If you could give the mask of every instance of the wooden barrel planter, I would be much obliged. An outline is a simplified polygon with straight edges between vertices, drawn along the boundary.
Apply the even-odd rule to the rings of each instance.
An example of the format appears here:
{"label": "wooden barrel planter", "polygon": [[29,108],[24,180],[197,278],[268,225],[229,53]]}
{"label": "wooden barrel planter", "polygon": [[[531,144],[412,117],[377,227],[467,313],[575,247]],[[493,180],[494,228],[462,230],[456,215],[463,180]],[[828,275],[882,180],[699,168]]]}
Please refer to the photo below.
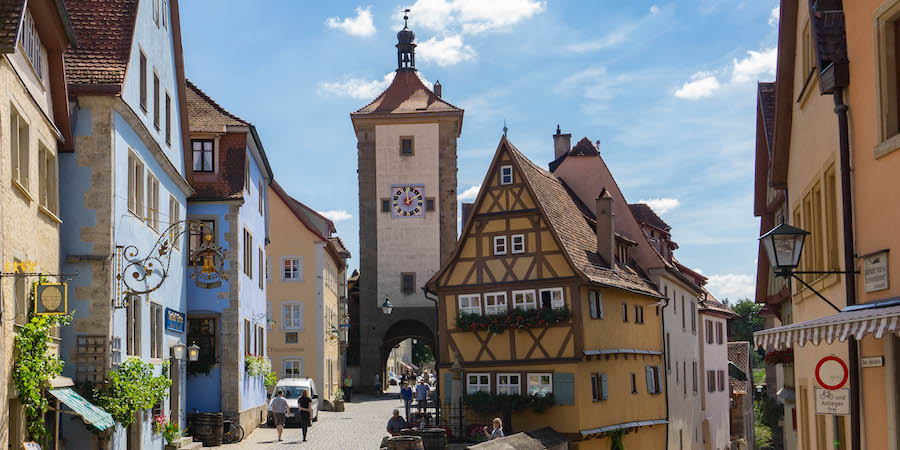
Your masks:
{"label": "wooden barrel planter", "polygon": [[396,436],[388,439],[387,449],[392,450],[406,450],[410,449],[419,450],[424,450],[422,438],[418,436]]}
{"label": "wooden barrel planter", "polygon": [[219,413],[198,413],[194,416],[193,427],[194,438],[202,442],[205,447],[219,446],[222,444],[223,434],[223,427],[224,415],[220,411]]}
{"label": "wooden barrel planter", "polygon": [[449,443],[445,428],[410,428],[410,429],[401,429],[401,435],[406,436],[419,436],[422,440],[424,450],[443,450],[447,448]]}

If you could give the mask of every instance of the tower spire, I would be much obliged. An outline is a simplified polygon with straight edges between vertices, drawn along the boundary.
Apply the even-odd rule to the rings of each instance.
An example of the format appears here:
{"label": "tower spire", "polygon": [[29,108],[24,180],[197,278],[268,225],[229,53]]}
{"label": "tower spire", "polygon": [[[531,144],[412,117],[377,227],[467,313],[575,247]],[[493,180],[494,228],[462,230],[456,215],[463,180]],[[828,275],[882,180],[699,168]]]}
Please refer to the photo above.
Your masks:
{"label": "tower spire", "polygon": [[397,71],[406,70],[415,71],[415,57],[414,50],[416,46],[414,42],[415,38],[415,33],[408,28],[408,13],[411,11],[408,8],[404,10],[404,28],[397,34],[398,42],[396,46],[398,50],[398,67]]}

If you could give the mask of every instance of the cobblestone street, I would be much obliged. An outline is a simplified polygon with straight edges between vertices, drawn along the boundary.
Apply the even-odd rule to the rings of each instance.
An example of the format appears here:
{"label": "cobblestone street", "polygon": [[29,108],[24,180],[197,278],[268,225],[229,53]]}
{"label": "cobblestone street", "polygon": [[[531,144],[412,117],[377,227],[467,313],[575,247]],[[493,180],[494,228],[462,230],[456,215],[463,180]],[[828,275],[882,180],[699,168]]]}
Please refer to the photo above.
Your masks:
{"label": "cobblestone street", "polygon": [[291,426],[284,430],[282,442],[277,442],[277,433],[275,429],[264,426],[259,428],[240,443],[222,446],[222,450],[255,449],[289,449],[304,448],[312,450],[339,450],[378,449],[385,432],[386,424],[394,407],[402,410],[399,395],[399,389],[393,385],[388,394],[380,400],[376,400],[374,396],[361,394],[353,396],[353,403],[345,403],[345,411],[340,413],[325,411],[319,411],[319,419],[308,431],[307,442],[302,442],[302,432],[299,427]]}

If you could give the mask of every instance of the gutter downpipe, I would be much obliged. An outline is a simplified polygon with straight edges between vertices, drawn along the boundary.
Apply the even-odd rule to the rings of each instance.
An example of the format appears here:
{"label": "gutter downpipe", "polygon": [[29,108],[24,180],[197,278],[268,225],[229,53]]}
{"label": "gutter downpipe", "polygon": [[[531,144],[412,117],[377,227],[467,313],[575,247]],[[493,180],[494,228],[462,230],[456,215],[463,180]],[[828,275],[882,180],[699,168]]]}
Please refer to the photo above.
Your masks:
{"label": "gutter downpipe", "polygon": [[441,362],[440,355],[441,351],[439,339],[440,332],[439,313],[439,297],[430,298],[428,294],[435,295],[435,293],[431,291],[426,287],[423,288],[425,298],[434,301],[435,305],[435,334],[433,354],[435,361],[435,373],[436,385],[435,394],[436,398],[435,407],[436,423],[440,424],[442,404],[441,403],[441,393],[440,366]]}
{"label": "gutter downpipe", "polygon": [[669,449],[669,428],[671,424],[670,417],[669,391],[668,386],[668,373],[670,368],[668,363],[669,359],[668,351],[670,350],[666,344],[665,311],[665,307],[669,305],[669,298],[664,296],[665,302],[660,309],[661,322],[662,328],[661,332],[662,346],[664,350],[664,354],[663,356],[666,369],[665,371],[666,385],[666,393],[665,397],[666,405],[666,449]]}
{"label": "gutter downpipe", "polygon": [[[854,243],[850,156],[848,120],[847,113],[848,107],[843,101],[843,87],[835,87],[833,93],[836,114],[838,119],[841,172],[842,217],[844,254],[844,270],[848,273],[845,280],[846,296],[846,305],[851,306],[857,304],[856,297],[855,264]],[[848,340],[848,356],[850,369],[851,409],[851,450],[861,450],[860,386],[859,355],[858,341],[852,337]]]}

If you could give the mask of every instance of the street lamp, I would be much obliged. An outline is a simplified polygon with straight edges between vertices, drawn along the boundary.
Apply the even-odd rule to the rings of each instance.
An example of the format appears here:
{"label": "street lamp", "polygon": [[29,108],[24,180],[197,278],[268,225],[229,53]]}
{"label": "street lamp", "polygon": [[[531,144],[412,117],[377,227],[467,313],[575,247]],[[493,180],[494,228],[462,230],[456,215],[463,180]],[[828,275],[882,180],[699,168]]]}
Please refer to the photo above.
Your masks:
{"label": "street lamp", "polygon": [[195,342],[190,346],[188,348],[188,353],[189,361],[194,362],[198,361],[199,357],[199,350],[200,350],[199,346],[197,346]]}
{"label": "street lamp", "polygon": [[811,233],[783,222],[759,238],[766,252],[774,273],[778,276],[786,278],[794,278],[840,313],[841,310],[823,296],[797,274],[813,274],[818,275],[837,274],[852,275],[859,272],[850,269],[843,271],[799,271],[795,270],[799,264],[805,239]]}
{"label": "street lamp", "polygon": [[393,307],[393,306],[388,297],[385,297],[384,303],[381,306],[382,312],[386,315],[390,315],[392,311]]}
{"label": "street lamp", "polygon": [[179,342],[172,346],[172,354],[173,358],[177,361],[183,361],[184,359],[186,347],[183,343]]}
{"label": "street lamp", "polygon": [[759,238],[762,243],[773,269],[777,274],[784,275],[788,274],[799,265],[800,258],[805,240],[806,236],[811,233],[793,226],[782,223]]}

